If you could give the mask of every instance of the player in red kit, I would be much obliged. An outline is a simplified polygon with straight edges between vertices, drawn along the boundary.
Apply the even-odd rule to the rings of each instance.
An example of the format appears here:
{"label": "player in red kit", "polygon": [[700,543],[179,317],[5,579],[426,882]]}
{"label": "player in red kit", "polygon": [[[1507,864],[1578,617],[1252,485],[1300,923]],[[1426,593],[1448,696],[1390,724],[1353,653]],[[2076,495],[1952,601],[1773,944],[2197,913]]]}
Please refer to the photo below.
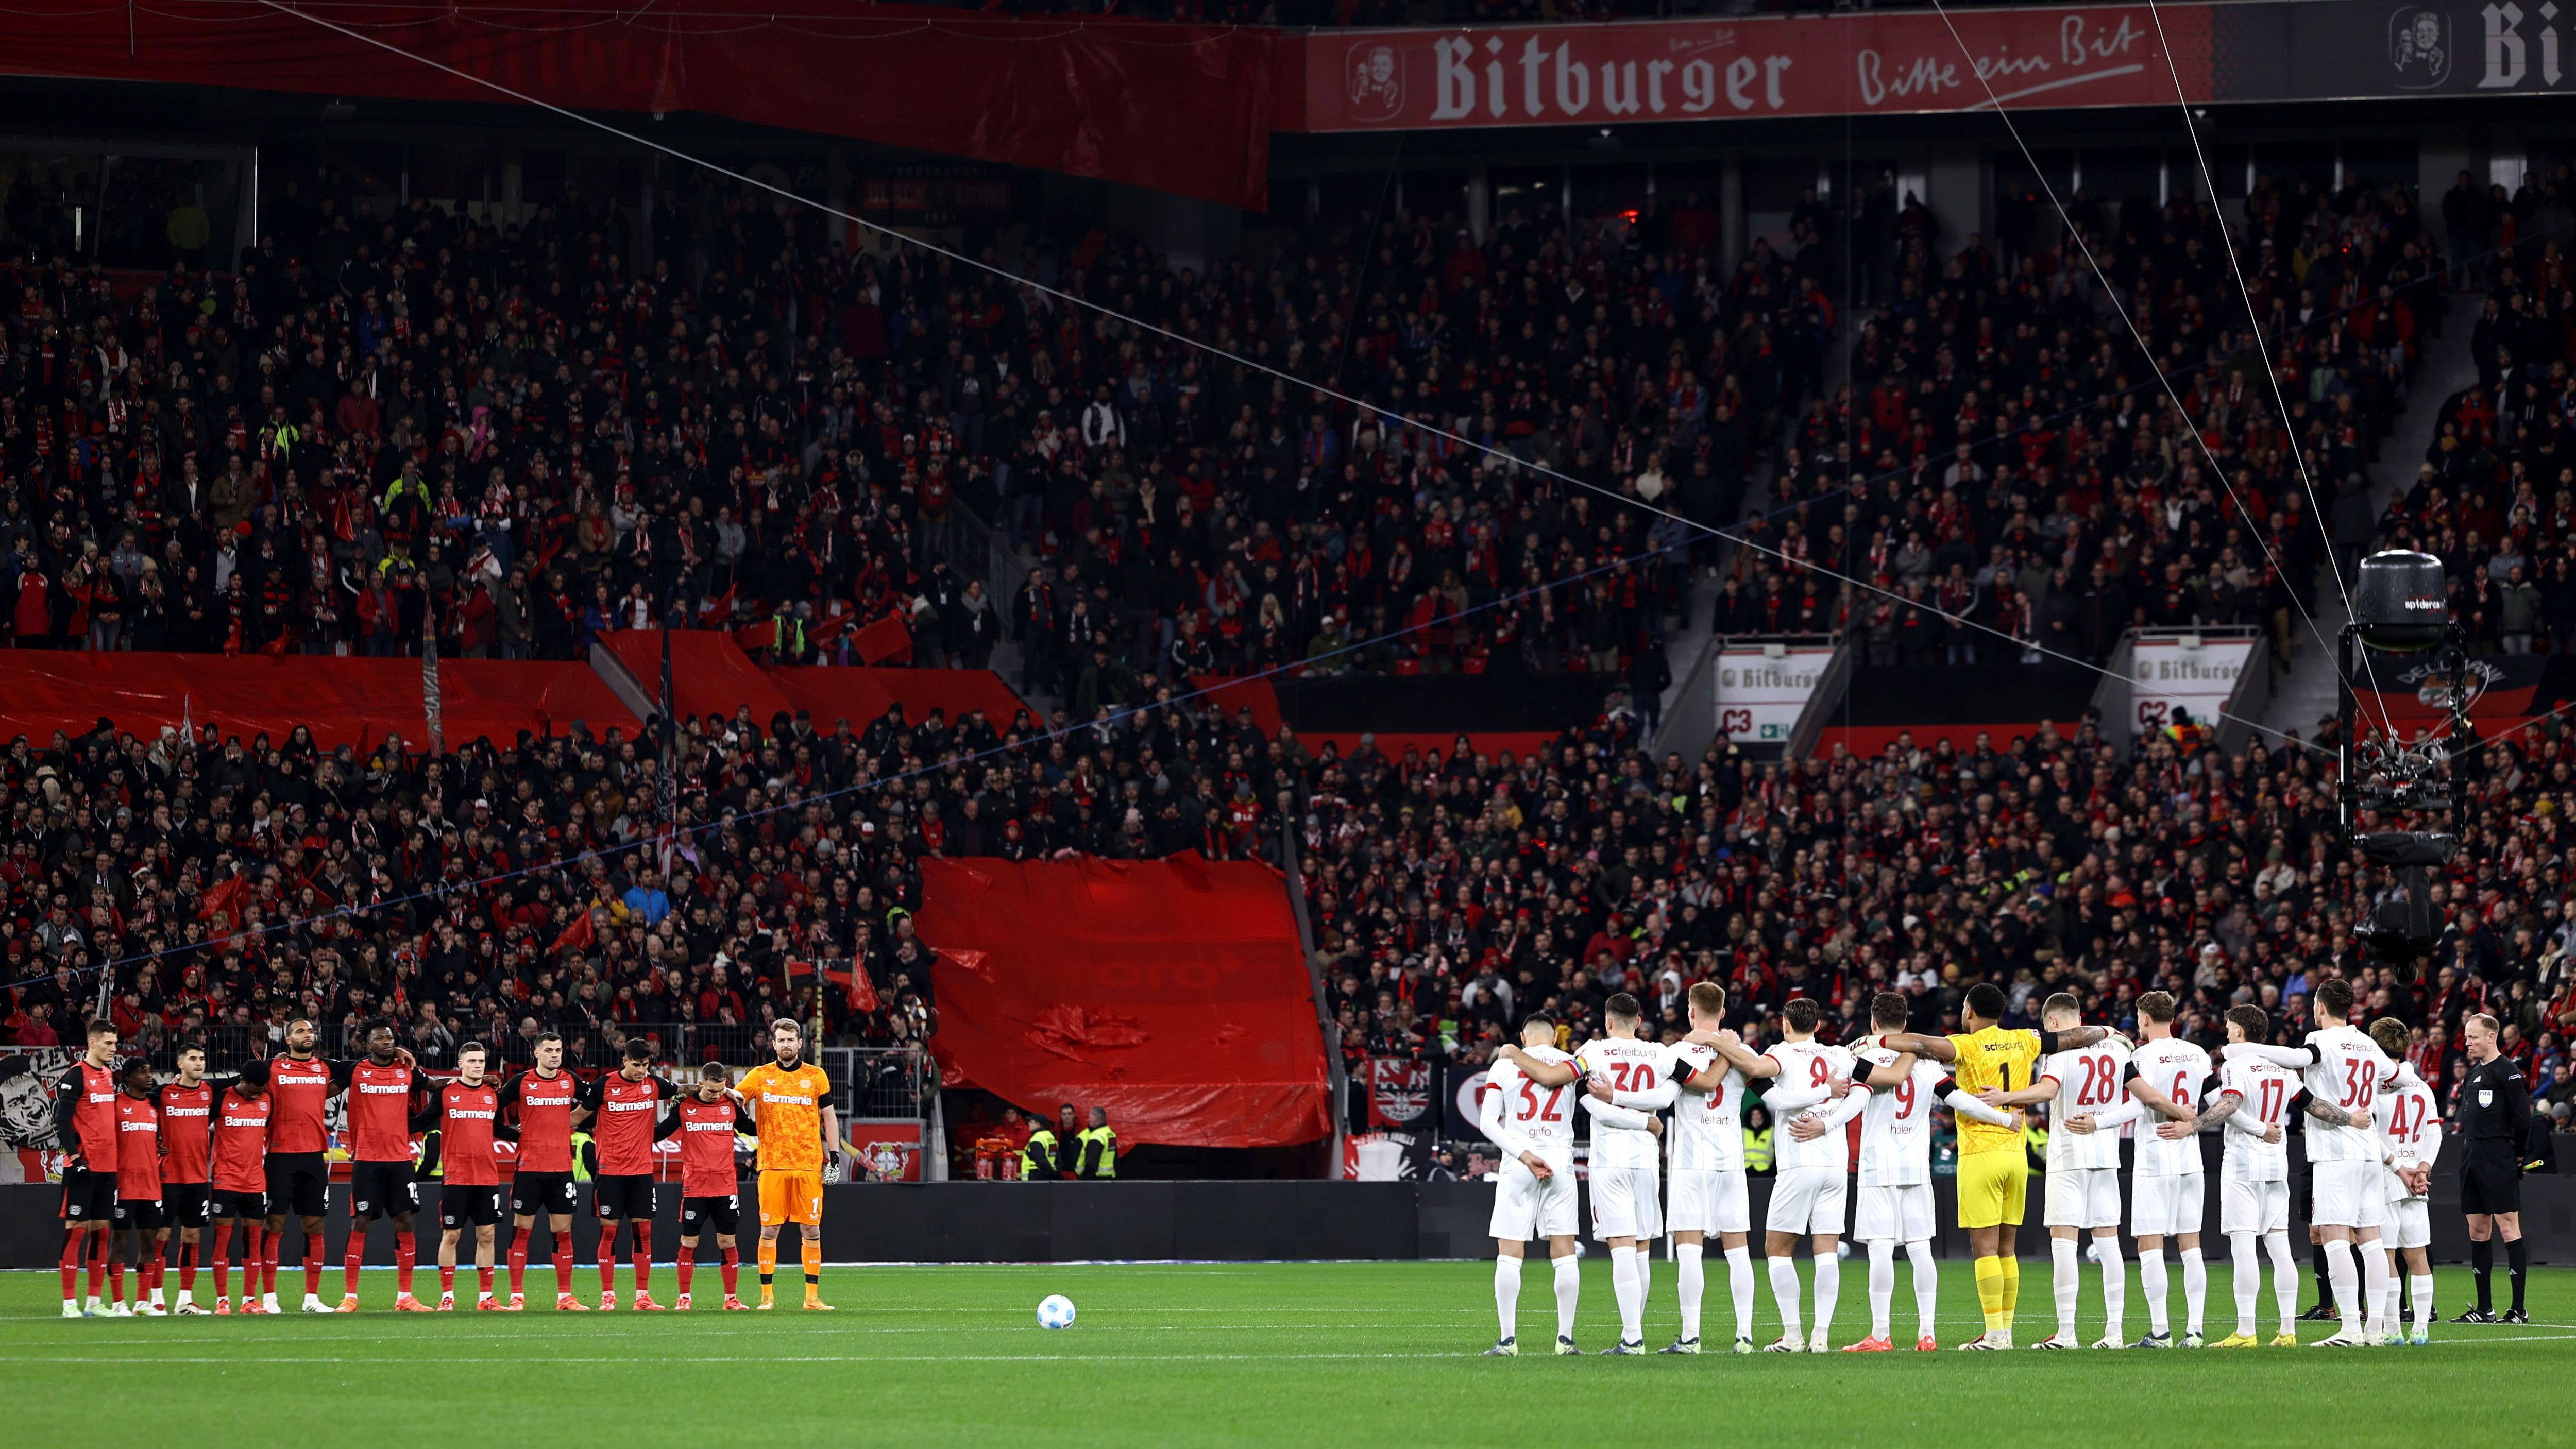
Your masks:
{"label": "player in red kit", "polygon": [[[144,1297],[159,1284],[155,1243],[164,1224],[161,1196],[161,1150],[155,1076],[147,1059],[136,1056],[125,1065],[115,1106],[117,1121],[117,1185],[109,1263],[110,1308],[113,1316],[164,1316],[164,1310]],[[135,1292],[133,1306],[124,1299],[123,1274],[126,1251],[130,1245],[135,1253]]]}
{"label": "player in red kit", "polygon": [[502,1213],[496,1142],[510,1135],[500,1116],[501,1086],[485,1072],[490,1053],[481,1042],[467,1042],[458,1049],[459,1076],[436,1089],[412,1124],[414,1131],[434,1134],[421,1170],[439,1174],[441,1296],[436,1311],[455,1311],[454,1281],[460,1236],[468,1225],[475,1231],[475,1262],[479,1281],[477,1311],[494,1311],[502,1307],[494,1296],[495,1234]]}
{"label": "player in red kit", "polygon": [[[55,1090],[55,1132],[69,1156],[63,1168],[61,1216],[67,1226],[61,1265],[65,1317],[110,1315],[100,1296],[108,1259],[118,1176],[118,1093],[113,1064],[119,1035],[112,1022],[91,1021],[86,1028],[86,1055],[58,1080]],[[77,1281],[84,1262],[88,1265],[87,1305],[76,1299]]]}
{"label": "player in red kit", "polygon": [[[177,1234],[180,1284],[173,1311],[181,1316],[207,1313],[193,1301],[193,1291],[209,1217],[211,1125],[218,1089],[204,1077],[206,1054],[203,1045],[191,1043],[179,1048],[177,1078],[159,1087],[156,1099],[160,1117],[162,1199],[165,1222],[155,1248],[156,1265],[166,1260],[172,1233]],[[156,1285],[153,1303],[161,1304]]]}
{"label": "player in red kit", "polygon": [[329,1175],[326,1103],[344,1084],[351,1064],[324,1059],[313,1054],[319,1036],[313,1022],[298,1018],[288,1024],[285,1055],[270,1058],[269,1095],[272,1105],[268,1144],[265,1278],[272,1283],[288,1216],[300,1218],[303,1232],[302,1255],[305,1285],[302,1312],[332,1312],[320,1296]]}
{"label": "player in red kit", "polygon": [[238,1227],[244,1248],[242,1313],[279,1312],[275,1296],[275,1256],[265,1250],[267,1156],[273,1101],[269,1092],[269,1061],[246,1062],[237,1078],[220,1097],[212,1128],[211,1165],[214,1269],[217,1315],[230,1312],[228,1241]]}
{"label": "player in red kit", "polygon": [[737,1295],[738,1269],[739,1174],[735,1150],[736,1134],[750,1132],[752,1124],[730,1099],[731,1073],[723,1064],[709,1063],[702,1069],[697,1089],[677,1099],[675,1108],[658,1129],[658,1136],[679,1135],[683,1191],[677,1271],[679,1290],[675,1306],[680,1312],[692,1309],[691,1284],[700,1236],[706,1227],[714,1227],[720,1252],[725,1311],[752,1311]]}
{"label": "player in red kit", "polygon": [[500,1105],[505,1112],[515,1112],[519,1146],[511,1193],[514,1233],[509,1255],[511,1287],[509,1312],[524,1309],[523,1283],[529,1255],[529,1242],[536,1216],[542,1212],[549,1218],[559,1311],[590,1311],[571,1292],[575,1252],[570,1228],[577,1199],[572,1156],[573,1115],[582,1091],[578,1079],[561,1068],[564,1047],[560,1035],[548,1031],[534,1045],[535,1068],[510,1080],[502,1089]]}
{"label": "player in red kit", "polygon": [[[601,1234],[596,1249],[601,1278],[601,1311],[616,1309],[614,1289],[617,1238],[621,1223],[631,1228],[634,1287],[633,1307],[639,1311],[661,1311],[649,1292],[655,1200],[654,1153],[661,1103],[677,1093],[668,1080],[652,1075],[652,1050],[641,1037],[634,1037],[623,1048],[620,1071],[603,1074],[589,1085],[581,1104],[591,1134],[595,1160],[593,1196]],[[575,1127],[584,1126],[584,1115],[576,1115]]]}
{"label": "player in red kit", "polygon": [[398,1291],[394,1306],[397,1311],[430,1312],[411,1292],[417,1258],[414,1219],[420,1200],[410,1135],[411,1105],[416,1089],[415,1064],[398,1046],[391,1021],[376,1017],[360,1025],[359,1034],[367,1055],[347,1070],[347,1126],[352,1167],[351,1222],[344,1259],[344,1294],[337,1311],[350,1314],[359,1311],[358,1287],[370,1225],[380,1218],[390,1218],[395,1230]]}

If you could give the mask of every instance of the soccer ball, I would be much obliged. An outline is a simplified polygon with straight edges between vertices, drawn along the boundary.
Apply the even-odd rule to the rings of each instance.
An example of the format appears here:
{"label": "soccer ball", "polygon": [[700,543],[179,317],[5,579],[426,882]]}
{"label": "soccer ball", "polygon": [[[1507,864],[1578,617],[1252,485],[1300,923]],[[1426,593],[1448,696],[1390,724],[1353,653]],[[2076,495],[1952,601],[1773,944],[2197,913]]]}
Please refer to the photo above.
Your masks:
{"label": "soccer ball", "polygon": [[1042,1328],[1053,1330],[1070,1328],[1074,1323],[1076,1318],[1076,1306],[1067,1298],[1061,1295],[1051,1295],[1042,1301],[1037,1307],[1037,1319]]}

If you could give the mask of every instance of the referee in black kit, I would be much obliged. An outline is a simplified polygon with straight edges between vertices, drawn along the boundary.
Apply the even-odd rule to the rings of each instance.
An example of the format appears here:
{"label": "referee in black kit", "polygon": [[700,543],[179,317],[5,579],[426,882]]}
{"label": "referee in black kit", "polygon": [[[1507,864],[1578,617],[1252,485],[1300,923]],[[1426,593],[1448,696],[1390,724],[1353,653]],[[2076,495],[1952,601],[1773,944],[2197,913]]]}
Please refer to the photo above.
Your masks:
{"label": "referee in black kit", "polygon": [[[2455,1324],[2526,1323],[2524,1295],[2528,1253],[2519,1223],[2521,1158],[2532,1115],[2528,1085],[2515,1062],[2499,1054],[2499,1024],[2493,1016],[2478,1014],[2466,1018],[2461,1036],[2470,1066],[2459,1081],[2458,1123],[2466,1142],[2461,1171],[2461,1200],[2471,1241],[2477,1296],[2476,1306],[2452,1319]],[[2500,1319],[2492,1312],[2493,1239],[2499,1231],[2506,1243],[2512,1304]]]}

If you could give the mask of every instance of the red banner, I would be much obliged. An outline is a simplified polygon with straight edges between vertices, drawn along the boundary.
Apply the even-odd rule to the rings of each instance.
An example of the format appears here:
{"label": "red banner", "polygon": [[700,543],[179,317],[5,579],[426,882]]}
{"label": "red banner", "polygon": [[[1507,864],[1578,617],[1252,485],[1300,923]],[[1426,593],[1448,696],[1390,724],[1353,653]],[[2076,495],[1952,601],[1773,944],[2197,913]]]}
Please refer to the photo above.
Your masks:
{"label": "red banner", "polygon": [[[1707,20],[1310,34],[1305,39],[1303,131],[1333,131],[1690,121],[1720,118],[1974,110],[1991,105],[1987,90],[2011,108],[2172,104],[2176,89],[2147,6],[2071,9],[2030,8],[1954,12],[1870,11],[1826,17]],[[2205,100],[2209,89],[2210,7],[2175,5],[2160,10],[2186,92]]]}
{"label": "red banner", "polygon": [[150,6],[102,7],[88,0],[30,0],[11,9],[0,65],[7,73],[171,82],[353,96],[496,103],[509,99],[479,79],[561,106],[633,113],[708,112],[757,123],[1108,179],[1258,209],[1265,205],[1275,33],[1123,20],[1018,19],[894,5],[804,5],[788,16],[726,0],[691,0],[663,9],[563,0],[540,5],[304,3],[304,13],[364,33],[373,45],[277,6],[238,0],[171,0]]}
{"label": "red banner", "polygon": [[1265,865],[1182,856],[1153,862],[925,859],[919,934],[940,946],[933,973],[941,1025],[931,1044],[950,1084],[971,1083],[1050,1120],[1061,1103],[1105,1108],[1122,1141],[1192,1146],[1278,1146],[1314,1141],[1332,1133],[1325,1061],[1308,975],[1282,881]]}

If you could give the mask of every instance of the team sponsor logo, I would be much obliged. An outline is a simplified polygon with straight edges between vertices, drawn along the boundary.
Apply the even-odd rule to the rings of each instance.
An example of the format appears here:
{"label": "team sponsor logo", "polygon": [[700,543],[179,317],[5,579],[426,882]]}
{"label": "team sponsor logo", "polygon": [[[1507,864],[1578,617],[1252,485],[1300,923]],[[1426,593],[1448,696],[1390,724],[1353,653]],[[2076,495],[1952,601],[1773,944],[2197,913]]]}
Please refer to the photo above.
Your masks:
{"label": "team sponsor logo", "polygon": [[2387,56],[2399,88],[2423,91],[2441,86],[2451,75],[2454,54],[2450,18],[2446,11],[2429,7],[2401,6],[2390,12]]}

